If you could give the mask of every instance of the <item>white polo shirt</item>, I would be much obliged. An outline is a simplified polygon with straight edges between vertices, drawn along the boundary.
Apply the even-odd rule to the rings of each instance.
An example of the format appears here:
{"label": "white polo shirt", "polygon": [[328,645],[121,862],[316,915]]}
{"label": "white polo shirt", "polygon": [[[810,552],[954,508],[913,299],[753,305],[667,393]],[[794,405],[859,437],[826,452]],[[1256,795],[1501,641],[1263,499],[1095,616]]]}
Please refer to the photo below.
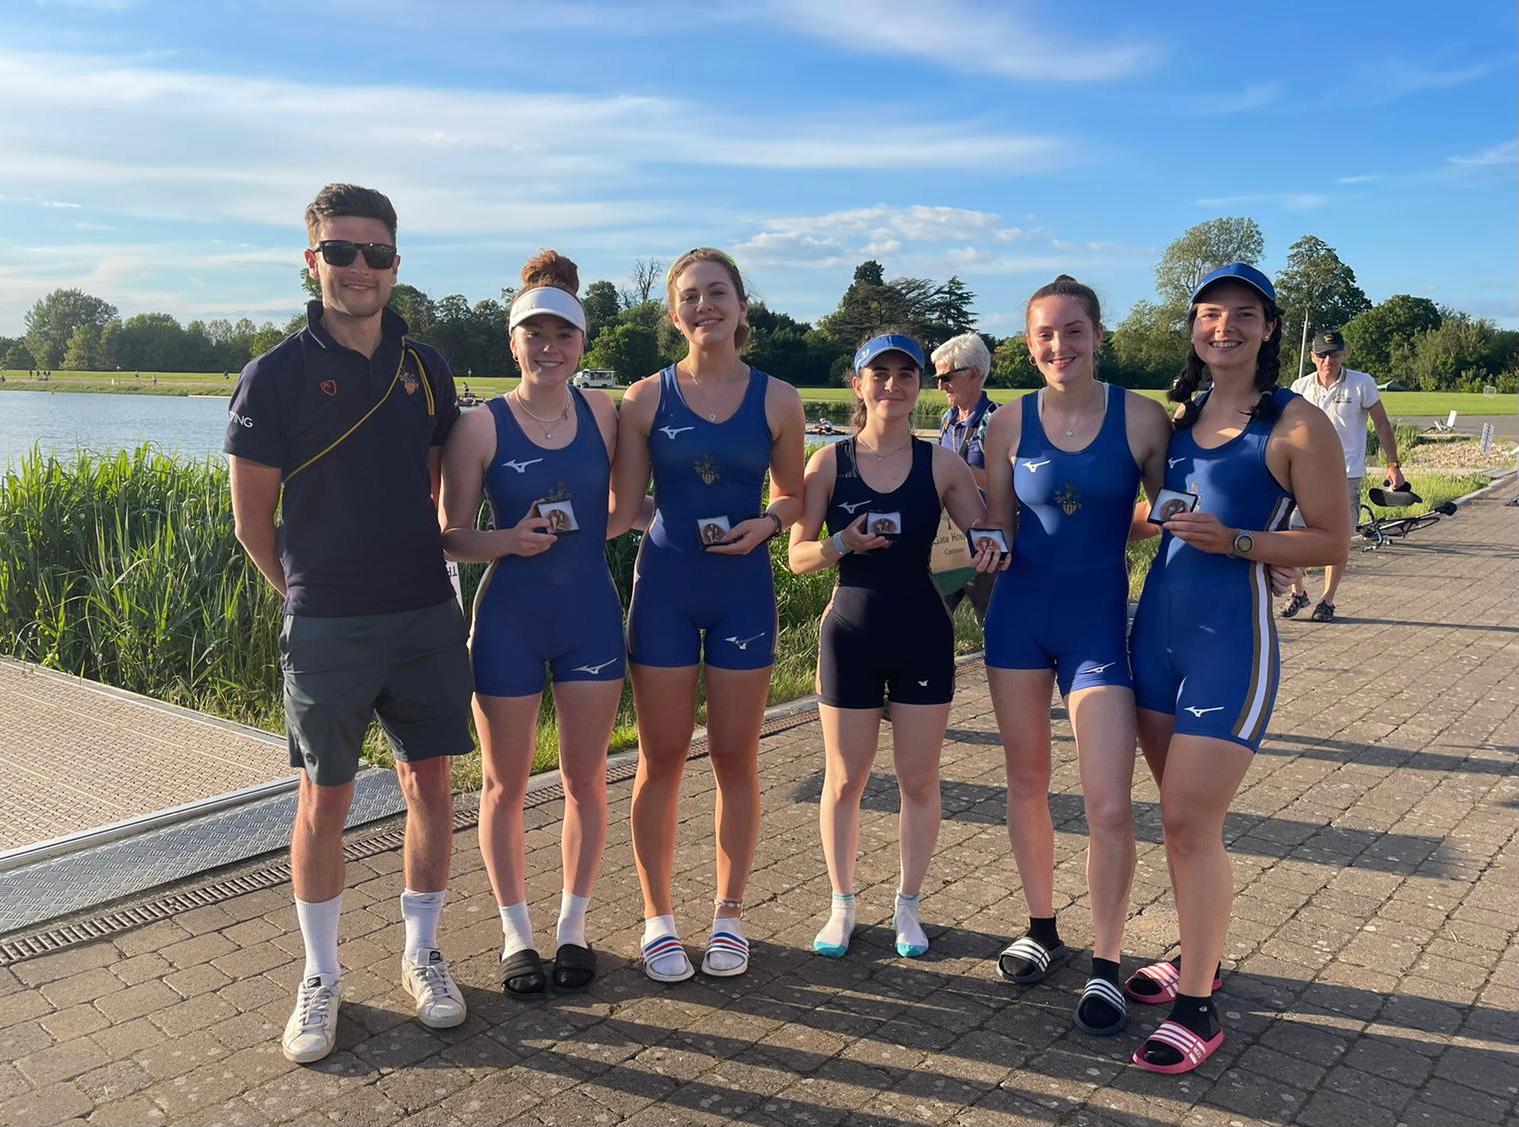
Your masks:
{"label": "white polo shirt", "polygon": [[1337,431],[1343,448],[1348,478],[1365,477],[1369,411],[1380,401],[1380,393],[1372,376],[1368,373],[1342,367],[1339,378],[1328,387],[1322,386],[1315,371],[1292,383],[1292,389],[1325,412]]}

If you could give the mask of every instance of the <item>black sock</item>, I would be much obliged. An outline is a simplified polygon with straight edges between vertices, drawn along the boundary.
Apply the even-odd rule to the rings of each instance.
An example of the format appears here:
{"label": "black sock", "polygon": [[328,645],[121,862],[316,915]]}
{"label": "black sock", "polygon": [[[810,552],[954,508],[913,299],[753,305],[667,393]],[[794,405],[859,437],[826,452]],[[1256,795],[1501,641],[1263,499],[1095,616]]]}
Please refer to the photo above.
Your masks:
{"label": "black sock", "polygon": [[[1203,1040],[1208,1041],[1217,1036],[1220,1027],[1212,997],[1201,997],[1178,994],[1167,1019],[1186,1028]],[[1161,1066],[1175,1065],[1182,1060],[1182,1054],[1172,1046],[1162,1042],[1150,1041],[1144,1046],[1143,1053],[1146,1062]]]}
{"label": "black sock", "polygon": [[[1130,977],[1129,988],[1132,993],[1147,997],[1162,993],[1162,986],[1151,978],[1137,973]],[[1181,956],[1168,960],[1179,972],[1181,965]],[[1221,962],[1215,970],[1215,982],[1219,979],[1221,971]]]}
{"label": "black sock", "polygon": [[[1081,1022],[1090,1029],[1105,1030],[1118,1024],[1125,1016],[1126,1010],[1114,1004],[1110,999],[1098,994],[1084,994],[1078,1006],[1077,1015]],[[1119,984],[1120,966],[1118,962],[1099,958],[1094,956],[1091,961],[1091,971],[1090,978],[1102,980],[1117,988]]]}
{"label": "black sock", "polygon": [[1056,916],[1044,918],[1030,917],[1030,922],[1027,934],[1038,942],[1047,950],[1052,950],[1062,945],[1056,924]]}

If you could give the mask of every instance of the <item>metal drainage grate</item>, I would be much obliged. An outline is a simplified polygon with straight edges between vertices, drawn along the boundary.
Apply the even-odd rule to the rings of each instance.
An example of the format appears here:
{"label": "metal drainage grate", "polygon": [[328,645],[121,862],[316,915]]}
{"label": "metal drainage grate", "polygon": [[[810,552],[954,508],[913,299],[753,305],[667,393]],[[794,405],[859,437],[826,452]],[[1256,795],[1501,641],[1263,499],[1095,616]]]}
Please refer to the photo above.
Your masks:
{"label": "metal drainage grate", "polygon": [[[40,930],[0,942],[0,967],[143,926],[193,909],[212,905],[252,892],[283,884],[291,878],[288,863],[280,862],[199,887],[169,894],[152,900]],[[343,845],[345,860],[356,861],[400,848],[404,841],[404,827],[357,837]],[[782,705],[770,711],[761,729],[762,738],[809,723],[817,716],[812,699]],[[564,798],[564,792],[556,774],[530,789],[524,800],[524,809],[532,809]],[[456,832],[471,829],[478,824],[478,795],[457,795],[453,823]],[[621,753],[608,765],[607,780],[609,785],[626,781],[637,775],[636,753]],[[707,756],[707,740],[704,732],[693,739],[689,760]]]}

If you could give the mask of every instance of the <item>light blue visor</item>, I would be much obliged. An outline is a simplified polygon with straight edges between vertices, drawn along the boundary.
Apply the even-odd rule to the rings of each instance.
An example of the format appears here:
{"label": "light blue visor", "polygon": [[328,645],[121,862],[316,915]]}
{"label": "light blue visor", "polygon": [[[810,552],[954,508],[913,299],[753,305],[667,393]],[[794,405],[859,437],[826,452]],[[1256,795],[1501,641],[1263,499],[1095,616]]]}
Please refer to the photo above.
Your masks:
{"label": "light blue visor", "polygon": [[890,351],[900,351],[913,360],[921,373],[925,368],[925,357],[919,344],[911,337],[899,334],[884,334],[870,339],[858,349],[854,356],[853,367],[856,372],[863,370],[872,361],[884,353]]}

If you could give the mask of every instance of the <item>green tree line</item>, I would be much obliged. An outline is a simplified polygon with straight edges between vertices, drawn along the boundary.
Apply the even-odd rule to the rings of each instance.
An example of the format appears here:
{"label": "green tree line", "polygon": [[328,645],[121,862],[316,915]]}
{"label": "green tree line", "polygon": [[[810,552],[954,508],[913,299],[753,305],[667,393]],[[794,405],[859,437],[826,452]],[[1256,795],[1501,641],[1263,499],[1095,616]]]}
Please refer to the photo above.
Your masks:
{"label": "green tree line", "polygon": [[[1323,239],[1307,234],[1290,246],[1284,268],[1274,277],[1284,321],[1283,380],[1295,378],[1302,343],[1326,328],[1344,331],[1349,365],[1372,373],[1380,382],[1417,390],[1519,390],[1519,334],[1481,318],[1403,293],[1373,305],[1357,282],[1354,271]],[[195,319],[184,325],[166,313],[143,313],[122,320],[109,302],[75,289],[60,289],[39,300],[26,315],[24,337],[0,339],[0,369],[235,371],[305,323],[303,312],[286,323]],[[900,326],[931,347],[976,327],[975,295],[957,275],[942,281],[908,276],[888,279],[880,261],[861,262],[834,310],[813,325],[752,300],[747,358],[757,366],[803,387],[837,384],[860,337],[883,326]],[[1196,224],[1167,246],[1155,268],[1156,299],[1139,301],[1105,336],[1098,361],[1102,378],[1127,387],[1165,387],[1180,370],[1188,347],[1184,326],[1188,298],[1200,278],[1230,260],[1260,264],[1266,243],[1255,219],[1225,216]],[[628,285],[596,280],[582,294],[590,325],[585,367],[612,369],[624,383],[682,358],[686,342],[669,322],[660,290],[665,264],[651,258],[636,263]],[[438,298],[403,282],[390,299],[416,336],[440,348],[462,375],[517,375],[506,340],[507,314],[515,289],[474,302],[459,293]],[[992,357],[991,386],[1034,387],[1042,382],[1019,333],[1001,339],[982,331]],[[301,269],[303,291],[315,297],[314,281]]]}

